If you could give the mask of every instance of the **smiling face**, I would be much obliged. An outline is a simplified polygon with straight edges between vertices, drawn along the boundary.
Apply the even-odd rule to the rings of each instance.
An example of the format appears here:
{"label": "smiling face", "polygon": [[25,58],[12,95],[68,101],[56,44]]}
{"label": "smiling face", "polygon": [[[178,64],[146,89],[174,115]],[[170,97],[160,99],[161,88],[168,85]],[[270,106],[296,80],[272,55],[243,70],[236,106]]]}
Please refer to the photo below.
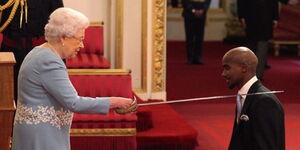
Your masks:
{"label": "smiling face", "polygon": [[71,37],[63,37],[62,39],[62,43],[64,44],[63,48],[64,48],[62,56],[64,58],[71,58],[75,57],[80,50],[80,49],[84,47],[83,41],[84,39],[85,33],[85,29],[80,29],[75,35]]}
{"label": "smiling face", "polygon": [[231,62],[223,59],[223,68],[222,75],[224,78],[227,84],[229,89],[234,89],[232,88],[238,87],[238,88],[242,87],[243,82],[244,70],[243,65],[236,63]]}
{"label": "smiling face", "polygon": [[230,50],[223,56],[222,63],[223,68],[222,75],[226,81],[229,89],[238,88],[240,88],[247,82],[256,74],[257,58],[253,52],[249,49],[245,47],[239,47]]}

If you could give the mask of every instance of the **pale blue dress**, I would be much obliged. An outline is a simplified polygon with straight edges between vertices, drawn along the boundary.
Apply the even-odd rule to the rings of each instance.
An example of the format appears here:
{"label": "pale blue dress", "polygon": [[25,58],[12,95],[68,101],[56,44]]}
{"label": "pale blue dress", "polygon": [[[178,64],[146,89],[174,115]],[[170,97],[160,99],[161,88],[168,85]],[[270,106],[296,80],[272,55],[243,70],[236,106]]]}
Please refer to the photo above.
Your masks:
{"label": "pale blue dress", "polygon": [[70,141],[69,132],[73,114],[72,112],[81,113],[99,113],[104,114],[108,113],[110,104],[108,98],[98,98],[80,97],[77,93],[70,81],[65,64],[64,63],[61,58],[47,48],[35,47],[25,58],[20,69],[18,80],[18,102],[13,131],[13,137],[12,150],[70,150]]}

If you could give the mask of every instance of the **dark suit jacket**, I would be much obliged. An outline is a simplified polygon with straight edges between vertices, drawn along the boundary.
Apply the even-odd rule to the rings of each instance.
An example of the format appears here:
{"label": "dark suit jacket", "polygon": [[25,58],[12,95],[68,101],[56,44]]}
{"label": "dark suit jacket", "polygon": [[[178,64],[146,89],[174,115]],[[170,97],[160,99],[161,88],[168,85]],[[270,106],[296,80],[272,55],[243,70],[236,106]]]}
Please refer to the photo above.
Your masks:
{"label": "dark suit jacket", "polygon": [[[230,143],[228,150],[285,150],[285,138],[284,115],[284,111],[277,97],[273,94],[263,94],[261,95],[254,95],[252,96],[248,95],[245,100],[242,110],[241,115],[247,115],[249,119],[248,121],[240,119],[238,124],[235,118],[233,131]],[[270,90],[265,87],[257,80],[250,88],[248,93],[265,92]]]}
{"label": "dark suit jacket", "polygon": [[249,39],[260,40],[267,40],[273,37],[273,21],[278,20],[279,18],[279,14],[278,5],[279,1],[286,3],[286,0],[237,0],[237,6],[238,14],[239,18],[244,18],[246,22],[246,34]]}

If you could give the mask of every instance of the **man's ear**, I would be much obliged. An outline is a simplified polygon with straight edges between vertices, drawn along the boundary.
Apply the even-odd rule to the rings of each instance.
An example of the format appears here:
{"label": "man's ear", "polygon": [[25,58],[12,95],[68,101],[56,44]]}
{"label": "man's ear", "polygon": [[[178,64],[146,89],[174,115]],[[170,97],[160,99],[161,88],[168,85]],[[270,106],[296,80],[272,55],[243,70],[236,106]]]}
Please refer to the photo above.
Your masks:
{"label": "man's ear", "polygon": [[241,68],[243,73],[247,72],[248,70],[248,66],[247,65],[243,63],[242,65],[241,63]]}

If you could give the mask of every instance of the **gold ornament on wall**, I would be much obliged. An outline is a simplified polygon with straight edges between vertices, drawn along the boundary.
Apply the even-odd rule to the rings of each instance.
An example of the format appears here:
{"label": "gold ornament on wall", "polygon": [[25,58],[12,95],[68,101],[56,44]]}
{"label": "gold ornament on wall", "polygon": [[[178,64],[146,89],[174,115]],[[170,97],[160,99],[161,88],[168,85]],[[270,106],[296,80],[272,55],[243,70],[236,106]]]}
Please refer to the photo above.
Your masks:
{"label": "gold ornament on wall", "polygon": [[156,92],[159,92],[164,90],[164,74],[163,72],[164,68],[163,57],[164,59],[165,39],[165,0],[153,0],[153,74],[152,72],[153,77],[152,86],[152,90]]}

